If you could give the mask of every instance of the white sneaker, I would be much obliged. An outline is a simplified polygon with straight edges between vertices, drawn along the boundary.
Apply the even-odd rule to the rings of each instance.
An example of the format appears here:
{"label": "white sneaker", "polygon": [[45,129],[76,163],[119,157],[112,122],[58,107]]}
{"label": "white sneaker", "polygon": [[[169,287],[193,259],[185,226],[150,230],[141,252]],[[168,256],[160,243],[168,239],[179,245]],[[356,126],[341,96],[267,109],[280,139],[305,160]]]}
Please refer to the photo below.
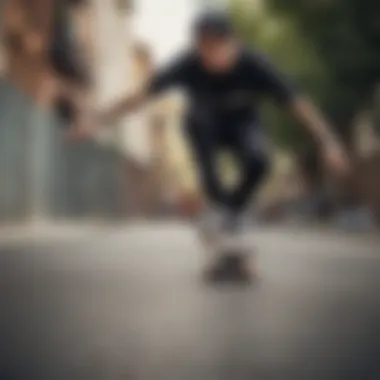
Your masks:
{"label": "white sneaker", "polygon": [[248,216],[245,212],[236,213],[230,212],[229,213],[225,215],[225,218],[223,224],[223,230],[229,233],[238,235],[243,233],[247,231],[249,223]]}
{"label": "white sneaker", "polygon": [[222,226],[225,220],[225,212],[219,207],[213,205],[208,207],[202,214],[199,220],[198,226],[202,232],[209,234],[216,234],[221,232]]}
{"label": "white sneaker", "polygon": [[246,245],[246,239],[248,231],[248,219],[246,214],[244,213],[233,214],[229,213],[225,217],[224,221],[222,225],[220,242],[222,246],[228,249],[243,249]]}

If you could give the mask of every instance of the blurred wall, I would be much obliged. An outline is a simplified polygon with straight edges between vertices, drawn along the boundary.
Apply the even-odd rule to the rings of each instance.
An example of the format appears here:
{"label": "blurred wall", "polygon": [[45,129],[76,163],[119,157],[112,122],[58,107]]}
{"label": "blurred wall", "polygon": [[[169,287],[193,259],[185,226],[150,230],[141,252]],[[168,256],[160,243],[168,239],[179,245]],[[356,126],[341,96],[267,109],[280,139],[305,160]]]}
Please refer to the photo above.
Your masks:
{"label": "blurred wall", "polygon": [[3,39],[4,41],[4,20],[5,2],[3,1],[1,2],[0,3],[0,50],[0,75],[4,75],[5,65],[5,57]]}
{"label": "blurred wall", "polygon": [[[94,75],[93,95],[95,104],[100,107],[104,107],[112,103],[133,89],[134,83],[132,72],[132,43],[129,20],[131,16],[131,11],[127,8],[121,7],[122,1],[89,0],[89,5],[90,11],[88,15],[91,18],[90,23],[92,28],[89,43],[93,45],[94,59],[90,62]],[[103,140],[107,141],[122,150],[123,148],[123,131],[127,126],[128,120],[122,120],[118,125],[110,129],[107,137],[103,134]]]}
{"label": "blurred wall", "polygon": [[46,55],[50,41],[54,3],[52,0],[37,0],[30,2],[15,0],[10,0],[5,3],[5,7],[3,17],[3,55],[5,55],[6,68],[7,74],[15,84],[36,99],[39,99],[42,95],[43,90],[41,84],[47,69],[47,59]]}
{"label": "blurred wall", "polygon": [[53,218],[82,217],[120,217],[124,215],[123,176],[123,157],[111,149],[100,145],[92,141],[66,142],[58,121],[51,112],[37,105],[35,101],[4,78],[0,84],[0,220],[4,221],[36,218],[40,219]]}
{"label": "blurred wall", "polygon": [[[151,143],[152,125],[152,114],[150,106],[146,106],[127,117],[127,122],[122,133],[122,147],[126,156],[141,166],[147,166],[151,165],[153,157],[153,148]],[[152,53],[149,47],[140,42],[134,40],[133,45],[130,51],[131,61],[131,77],[125,87],[124,92],[129,91],[135,91],[143,87],[149,79],[152,74],[153,68],[153,60]]]}
{"label": "blurred wall", "polygon": [[65,129],[51,110],[52,100],[45,86],[52,74],[48,54],[51,37],[54,4],[53,0],[37,0],[32,3],[15,0],[10,0],[7,4],[4,17],[4,37],[1,41],[3,56],[5,63],[5,73],[0,80],[0,221],[76,217],[117,217],[125,215],[125,160],[123,155],[117,152],[114,146],[100,144],[95,141],[66,142]]}

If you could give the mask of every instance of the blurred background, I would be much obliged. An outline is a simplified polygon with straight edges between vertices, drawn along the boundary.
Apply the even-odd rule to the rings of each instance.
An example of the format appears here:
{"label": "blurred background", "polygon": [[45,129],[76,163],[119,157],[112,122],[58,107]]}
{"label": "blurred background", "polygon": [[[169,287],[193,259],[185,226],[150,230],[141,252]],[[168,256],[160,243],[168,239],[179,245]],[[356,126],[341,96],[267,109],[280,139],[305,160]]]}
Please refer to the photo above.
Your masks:
{"label": "blurred background", "polygon": [[[43,0],[2,0],[0,4],[0,376],[3,380],[307,380],[380,380],[380,311],[379,302],[380,276],[380,63],[380,2],[376,0]],[[194,15],[205,7],[224,7],[231,15],[242,37],[249,45],[262,50],[323,108],[346,145],[355,166],[351,177],[343,182],[331,177],[319,162],[316,146],[288,116],[268,103],[263,110],[263,119],[271,139],[272,171],[251,211],[252,221],[258,221],[249,237],[258,260],[253,262],[260,274],[260,286],[211,288],[198,281],[208,257],[189,221],[202,209],[203,202],[191,157],[181,134],[181,115],[185,102],[181,93],[171,93],[89,139],[71,139],[70,132],[84,117],[86,107],[102,108],[147,82],[155,69],[164,64],[188,43],[189,26]],[[233,181],[238,174],[229,156],[221,157],[221,167],[226,181]]]}
{"label": "blurred background", "polygon": [[[170,94],[89,140],[71,141],[66,138],[67,131],[81,118],[79,99],[101,108],[147,81],[154,69],[169,60],[188,42],[188,27],[195,13],[204,7],[224,7],[230,12],[241,35],[248,44],[265,51],[280,68],[294,79],[325,111],[344,140],[355,163],[353,176],[343,184],[330,177],[318,160],[316,146],[285,114],[269,105],[265,106],[264,119],[271,137],[273,169],[253,213],[263,221],[303,221],[329,223],[346,228],[374,228],[380,219],[380,124],[379,103],[380,53],[379,6],[376,1],[349,0],[343,3],[335,1],[241,0],[218,1],[182,0],[175,1],[123,0],[9,0],[2,3],[0,61],[1,66],[0,99],[0,220],[13,223],[74,218],[112,220],[134,217],[164,218],[193,216],[201,206],[202,200],[191,159],[180,133],[181,114],[184,102],[180,94]],[[227,156],[221,162],[227,181],[235,177],[234,168]]]}

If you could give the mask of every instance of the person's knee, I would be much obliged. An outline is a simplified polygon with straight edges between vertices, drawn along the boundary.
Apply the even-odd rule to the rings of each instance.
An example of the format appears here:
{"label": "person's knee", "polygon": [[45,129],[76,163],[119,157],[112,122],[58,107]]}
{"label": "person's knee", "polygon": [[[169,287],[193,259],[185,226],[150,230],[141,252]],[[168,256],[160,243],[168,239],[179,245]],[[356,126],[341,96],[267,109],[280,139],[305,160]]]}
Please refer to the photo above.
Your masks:
{"label": "person's knee", "polygon": [[268,174],[270,170],[270,162],[268,157],[264,157],[264,156],[258,159],[257,160],[258,170],[261,175],[261,177],[266,177]]}
{"label": "person's knee", "polygon": [[218,180],[214,171],[212,170],[207,170],[207,169],[202,171],[201,177],[201,181],[203,186],[203,188],[207,195],[210,200],[216,203],[220,203],[224,201],[223,193],[220,182]]}
{"label": "person's knee", "polygon": [[246,164],[246,168],[250,175],[253,176],[259,180],[260,180],[266,177],[269,172],[270,168],[270,162],[267,156],[263,155],[256,155],[252,154],[247,157]]}

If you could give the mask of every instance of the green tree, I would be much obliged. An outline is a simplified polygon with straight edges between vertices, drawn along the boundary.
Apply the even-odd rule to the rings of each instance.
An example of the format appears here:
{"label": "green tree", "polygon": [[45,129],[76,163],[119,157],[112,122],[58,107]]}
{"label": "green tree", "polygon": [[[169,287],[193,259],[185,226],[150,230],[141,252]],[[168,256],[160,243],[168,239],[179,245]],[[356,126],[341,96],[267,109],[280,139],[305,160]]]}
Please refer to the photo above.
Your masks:
{"label": "green tree", "polygon": [[[370,106],[374,88],[380,80],[380,3],[376,0],[265,0],[254,2],[231,0],[230,9],[240,33],[248,43],[262,49],[288,74],[294,78],[295,82],[321,106],[347,143],[351,141],[354,119],[357,113]],[[299,155],[301,165],[314,181],[318,182],[320,172],[315,147],[307,135],[283,114],[267,106],[265,114],[271,129],[273,140],[280,146],[290,149]]]}
{"label": "green tree", "polygon": [[[236,0],[230,3],[230,10],[240,34],[248,44],[265,52],[283,72],[293,78],[295,83],[304,91],[311,94],[318,103],[323,104],[330,82],[330,72],[318,55],[313,45],[309,44],[308,39],[300,33],[295,22],[282,14],[274,12],[261,5],[264,3],[250,3]],[[289,150],[298,158],[298,162],[303,170],[305,178],[309,183],[316,184],[320,183],[320,171],[315,147],[310,137],[283,110],[270,103],[264,103],[264,122],[269,128],[273,143],[282,149]]]}
{"label": "green tree", "polygon": [[[256,47],[263,51],[288,75],[303,89],[312,94],[317,101],[323,103],[324,95],[329,84],[329,73],[326,69],[323,61],[319,59],[314,48],[308,42],[298,31],[296,25],[288,18],[268,12],[266,8],[255,6],[239,1],[233,1],[230,9],[240,34],[249,45]],[[271,131],[272,139],[281,147],[294,149],[304,145],[307,139],[300,128],[283,112],[270,104],[266,104],[264,108],[264,118]]]}
{"label": "green tree", "polygon": [[268,0],[266,3],[269,10],[274,17],[286,18],[308,42],[312,46],[318,57],[328,69],[328,76],[329,82],[323,93],[322,101],[330,117],[338,127],[342,135],[349,141],[351,137],[351,129],[355,115],[364,108],[369,107],[373,94],[374,88],[380,80],[380,2],[376,0],[347,0],[343,1],[333,0]]}

